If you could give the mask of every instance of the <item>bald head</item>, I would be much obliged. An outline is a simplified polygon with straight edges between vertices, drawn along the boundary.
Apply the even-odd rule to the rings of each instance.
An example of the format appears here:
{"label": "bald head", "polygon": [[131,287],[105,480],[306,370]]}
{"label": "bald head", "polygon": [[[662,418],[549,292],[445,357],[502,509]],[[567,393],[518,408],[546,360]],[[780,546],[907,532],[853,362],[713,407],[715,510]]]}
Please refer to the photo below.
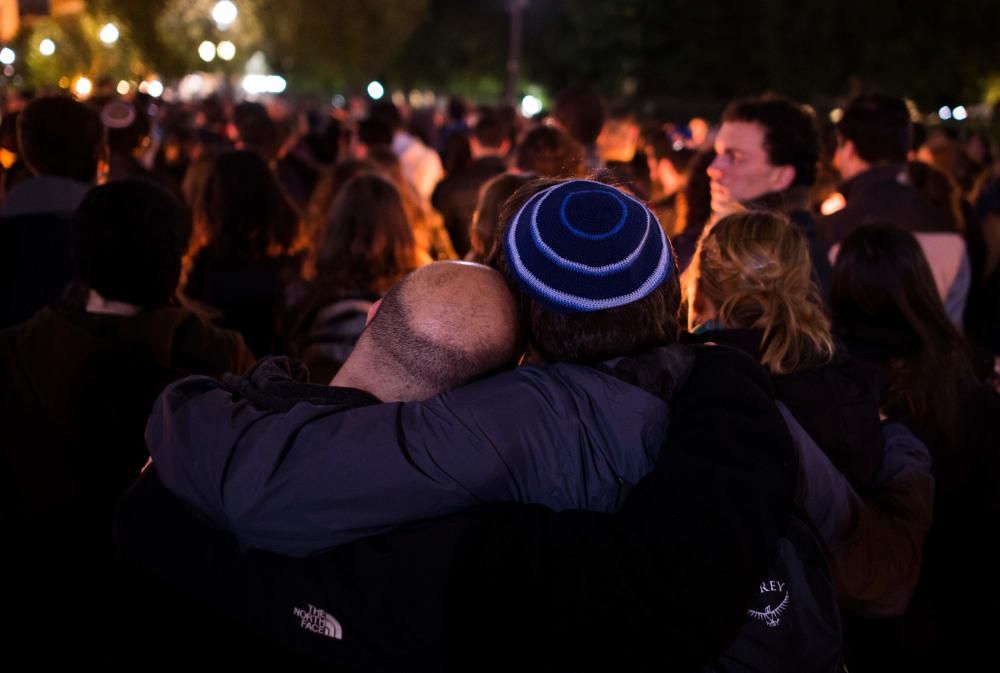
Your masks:
{"label": "bald head", "polygon": [[366,389],[384,400],[409,400],[422,399],[453,388],[513,362],[518,350],[518,320],[515,302],[501,275],[489,267],[463,262],[435,262],[410,274],[389,291],[360,339],[353,353],[332,383]]}

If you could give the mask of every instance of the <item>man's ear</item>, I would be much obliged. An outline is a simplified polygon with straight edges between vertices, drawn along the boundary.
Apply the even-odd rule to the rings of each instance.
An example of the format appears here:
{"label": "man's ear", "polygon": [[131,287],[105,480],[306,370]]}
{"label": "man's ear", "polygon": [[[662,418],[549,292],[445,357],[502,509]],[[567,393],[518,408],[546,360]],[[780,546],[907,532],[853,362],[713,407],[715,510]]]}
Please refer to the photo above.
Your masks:
{"label": "man's ear", "polygon": [[366,320],[366,326],[370,323],[376,314],[383,300],[379,299],[372,304],[367,313]]}
{"label": "man's ear", "polygon": [[773,191],[778,192],[788,189],[794,181],[796,176],[796,170],[792,165],[774,166],[771,181],[773,187]]}

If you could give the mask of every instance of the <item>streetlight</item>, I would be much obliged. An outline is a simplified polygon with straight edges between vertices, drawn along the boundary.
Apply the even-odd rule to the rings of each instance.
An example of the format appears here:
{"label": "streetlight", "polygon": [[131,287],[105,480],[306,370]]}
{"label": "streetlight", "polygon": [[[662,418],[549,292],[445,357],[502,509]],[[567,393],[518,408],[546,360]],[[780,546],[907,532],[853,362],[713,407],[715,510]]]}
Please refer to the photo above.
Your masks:
{"label": "streetlight", "polygon": [[100,29],[99,38],[105,45],[111,45],[118,41],[120,34],[119,29],[112,23],[107,23]]}
{"label": "streetlight", "polygon": [[212,12],[212,17],[220,30],[226,30],[236,19],[238,15],[238,10],[235,4],[229,0],[222,0],[214,5]]}
{"label": "streetlight", "polygon": [[528,4],[528,0],[507,0],[507,10],[510,15],[510,26],[507,67],[507,80],[504,95],[504,101],[512,103],[518,88],[518,81],[520,76],[523,29],[523,17]]}
{"label": "streetlight", "polygon": [[216,57],[216,46],[211,42],[206,40],[199,45],[198,50],[199,57],[206,62],[211,62]]}
{"label": "streetlight", "polygon": [[50,38],[44,38],[39,44],[39,52],[44,56],[50,56],[55,53],[56,48],[55,44]]}
{"label": "streetlight", "polygon": [[221,42],[217,45],[216,52],[219,58],[226,61],[230,61],[236,56],[236,47],[233,42],[226,40]]}

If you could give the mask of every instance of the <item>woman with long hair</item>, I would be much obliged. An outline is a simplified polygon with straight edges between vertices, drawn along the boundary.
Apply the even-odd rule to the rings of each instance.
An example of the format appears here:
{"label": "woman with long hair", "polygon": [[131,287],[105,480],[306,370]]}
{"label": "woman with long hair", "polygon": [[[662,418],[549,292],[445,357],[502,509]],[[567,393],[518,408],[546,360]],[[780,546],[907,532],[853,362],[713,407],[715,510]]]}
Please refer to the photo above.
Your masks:
{"label": "woman with long hair", "polygon": [[520,188],[537,177],[532,174],[503,173],[485,182],[480,189],[478,202],[469,227],[470,249],[465,260],[483,263],[488,257],[499,235],[501,211],[505,202]]}
{"label": "woman with long hair", "polygon": [[307,364],[313,381],[327,383],[350,353],[365,324],[368,310],[387,290],[407,273],[431,261],[417,250],[413,234],[399,193],[391,183],[374,173],[360,173],[346,182],[333,201],[313,251],[315,274],[308,296],[297,313],[292,344],[293,353]]}
{"label": "woman with long hair", "polygon": [[[921,548],[928,528],[933,486],[926,464],[926,450],[901,423],[880,426],[877,369],[838,352],[812,274],[809,246],[803,234],[782,215],[752,211],[724,217],[702,237],[681,283],[688,303],[688,328],[695,333],[691,340],[733,346],[756,358],[771,374],[777,396],[799,452],[800,488],[796,498],[811,519],[828,550],[834,582],[845,610],[861,614],[899,614],[904,610],[919,574]],[[886,472],[886,464],[905,466],[899,472]]]}
{"label": "woman with long hair", "polygon": [[301,255],[295,254],[294,246],[299,237],[299,220],[285,199],[265,161],[252,151],[232,151],[221,154],[215,161],[196,198],[193,210],[195,233],[189,253],[190,267],[184,290],[186,296],[217,310],[221,325],[241,331],[256,356],[284,352],[286,290],[300,275]]}
{"label": "woman with long hair", "polygon": [[[934,525],[927,543],[924,570],[911,611],[900,626],[892,665],[929,664],[937,670],[951,669],[958,656],[967,656],[993,634],[977,616],[979,605],[994,605],[1000,597],[1000,584],[996,579],[997,556],[981,537],[1000,531],[1000,397],[976,380],[964,340],[947,316],[920,245],[911,233],[887,224],[871,224],[858,228],[842,242],[833,272],[831,303],[835,330],[854,354],[878,364],[884,375],[882,406],[888,416],[904,418],[931,451],[935,484]],[[904,636],[921,632],[920,638]]]}

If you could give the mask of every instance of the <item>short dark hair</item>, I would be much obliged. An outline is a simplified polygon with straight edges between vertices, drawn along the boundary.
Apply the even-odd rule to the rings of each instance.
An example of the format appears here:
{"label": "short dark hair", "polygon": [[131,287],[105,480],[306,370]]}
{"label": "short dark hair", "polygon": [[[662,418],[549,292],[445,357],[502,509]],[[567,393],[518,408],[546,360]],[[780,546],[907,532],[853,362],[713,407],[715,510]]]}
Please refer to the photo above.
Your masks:
{"label": "short dark hair", "polygon": [[145,307],[163,306],[173,297],[180,278],[182,258],[187,247],[191,229],[189,216],[183,205],[166,190],[148,181],[124,178],[92,189],[76,211],[73,221],[72,249],[77,278],[105,298]]}
{"label": "short dark hair", "polygon": [[594,144],[603,127],[606,115],[604,103],[596,91],[588,87],[571,87],[561,91],[557,97],[554,109],[554,116],[575,140],[586,145]]}
{"label": "short dark hair", "polygon": [[520,170],[545,177],[581,177],[584,173],[584,159],[583,148],[566,132],[554,127],[540,126],[527,133],[518,148],[516,163]]}
{"label": "short dark hair", "polygon": [[387,148],[391,146],[393,138],[393,130],[382,120],[375,118],[367,118],[360,121],[358,127],[358,139],[365,145],[370,148]]}
{"label": "short dark hair", "polygon": [[906,161],[911,144],[912,124],[910,113],[905,101],[901,98],[874,94],[868,94],[857,97],[850,102],[836,128],[841,137],[852,142],[859,157],[869,163],[901,163]]}
{"label": "short dark hair", "polygon": [[383,100],[373,103],[369,108],[368,118],[376,119],[385,124],[394,132],[402,128],[403,124],[402,116],[398,108],[390,101]]}
{"label": "short dark hair", "polygon": [[35,100],[26,107],[18,118],[18,141],[22,155],[29,168],[36,174],[66,177],[88,183],[96,179],[98,166],[106,141],[105,131],[98,113],[91,108],[68,97],[44,97]]}
{"label": "short dark hair", "polygon": [[795,170],[795,177],[791,186],[812,186],[816,180],[820,149],[819,135],[814,114],[808,107],[786,98],[777,96],[766,96],[734,101],[727,106],[722,117],[724,122],[758,123],[765,130],[764,145],[770,164],[776,166],[792,166]]}
{"label": "short dark hair", "polygon": [[508,130],[498,114],[493,109],[481,111],[473,132],[474,136],[483,147],[496,148],[500,147],[509,135]]}
{"label": "short dark hair", "polygon": [[283,141],[282,132],[278,124],[272,119],[263,105],[252,102],[244,102],[236,105],[233,112],[233,122],[241,141],[246,148],[255,151],[268,160],[275,158],[279,152]]}
{"label": "short dark hair", "polygon": [[504,205],[501,217],[501,230],[488,262],[503,274],[519,304],[522,324],[532,346],[547,361],[592,364],[612,358],[631,354],[676,341],[681,333],[679,318],[681,295],[676,259],[672,263],[667,279],[650,294],[634,302],[614,308],[591,312],[567,313],[552,311],[521,291],[508,263],[505,246],[501,243],[516,213],[533,195],[560,182],[556,180],[536,180],[520,188]]}

